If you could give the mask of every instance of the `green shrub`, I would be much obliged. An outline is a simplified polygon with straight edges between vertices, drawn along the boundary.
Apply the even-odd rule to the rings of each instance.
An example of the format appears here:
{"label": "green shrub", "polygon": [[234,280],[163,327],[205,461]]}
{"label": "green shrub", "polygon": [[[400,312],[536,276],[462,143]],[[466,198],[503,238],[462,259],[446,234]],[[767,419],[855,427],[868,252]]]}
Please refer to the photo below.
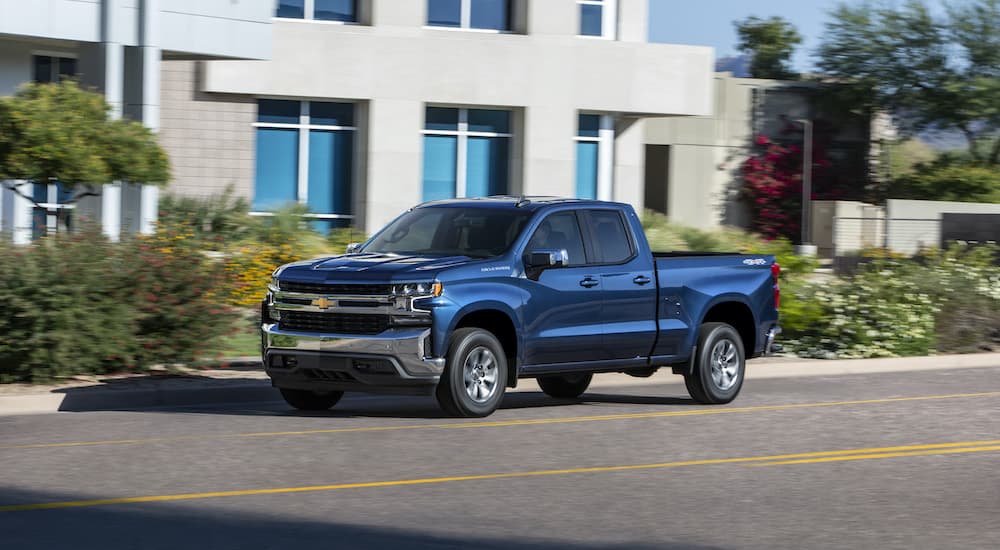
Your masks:
{"label": "green shrub", "polygon": [[27,381],[43,381],[85,373],[104,373],[121,370],[135,362],[134,330],[136,326],[136,315],[130,304],[132,291],[122,250],[106,241],[100,232],[91,230],[76,235],[52,237],[25,247],[18,247],[0,241],[0,315],[0,382]]}
{"label": "green shrub", "polygon": [[161,233],[120,243],[109,243],[97,229],[87,228],[77,234],[60,234],[23,247],[0,242],[0,332],[0,382],[45,382],[81,374],[102,374],[129,370],[141,371],[155,364],[192,361],[217,338],[231,329],[232,310],[219,303],[227,283],[222,264],[202,254],[181,235]]}

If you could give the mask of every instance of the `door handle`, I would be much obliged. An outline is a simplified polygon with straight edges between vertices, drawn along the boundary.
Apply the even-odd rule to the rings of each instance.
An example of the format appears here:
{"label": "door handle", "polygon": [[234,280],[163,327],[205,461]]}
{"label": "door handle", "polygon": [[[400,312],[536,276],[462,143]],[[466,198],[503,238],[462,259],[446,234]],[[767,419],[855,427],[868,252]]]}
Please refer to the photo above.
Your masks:
{"label": "door handle", "polygon": [[643,275],[639,275],[639,276],[634,277],[633,282],[638,285],[645,285],[651,282],[651,278]]}
{"label": "door handle", "polygon": [[580,281],[579,285],[586,288],[590,288],[598,285],[599,281],[593,278],[587,277]]}

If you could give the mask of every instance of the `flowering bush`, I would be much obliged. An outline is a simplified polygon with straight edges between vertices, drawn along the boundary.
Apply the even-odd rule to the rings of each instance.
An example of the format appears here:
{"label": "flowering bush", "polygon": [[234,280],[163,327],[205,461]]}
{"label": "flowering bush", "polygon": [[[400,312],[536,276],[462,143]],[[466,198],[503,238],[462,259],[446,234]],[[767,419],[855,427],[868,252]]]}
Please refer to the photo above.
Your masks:
{"label": "flowering bush", "polygon": [[[744,182],[743,193],[749,200],[753,211],[753,230],[770,239],[783,237],[796,242],[801,233],[803,149],[799,144],[786,145],[770,137],[761,135],[755,138],[757,152],[746,160],[741,167]],[[828,154],[832,133],[825,122],[817,121],[812,157],[811,199],[830,200],[843,200],[859,198],[863,182],[845,178],[842,169],[834,165]],[[795,131],[790,127],[782,133],[789,134]]]}
{"label": "flowering bush", "polygon": [[797,287],[783,287],[783,296],[792,291],[800,302],[810,304],[808,311],[796,322],[786,323],[786,309],[782,307],[782,322],[786,330],[782,343],[800,356],[826,358],[881,357],[923,355],[937,351],[974,351],[1000,342],[1000,271],[994,263],[995,249],[988,247],[969,249],[955,247],[945,251],[931,251],[913,259],[880,259],[862,266],[855,277],[814,282]]}

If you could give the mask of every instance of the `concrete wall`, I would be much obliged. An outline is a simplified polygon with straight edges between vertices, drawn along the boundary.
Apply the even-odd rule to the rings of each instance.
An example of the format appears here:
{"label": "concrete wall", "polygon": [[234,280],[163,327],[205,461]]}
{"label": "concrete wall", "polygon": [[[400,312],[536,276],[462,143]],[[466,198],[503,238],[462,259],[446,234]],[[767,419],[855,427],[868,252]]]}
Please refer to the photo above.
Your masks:
{"label": "concrete wall", "polygon": [[240,95],[208,94],[197,91],[198,67],[201,62],[180,60],[162,62],[160,142],[169,151],[173,178],[169,191],[192,196],[205,196],[219,193],[229,185],[237,195],[248,197],[253,194],[254,132],[252,125],[256,118],[256,102],[254,98]]}
{"label": "concrete wall", "polygon": [[943,213],[981,213],[1000,214],[1000,204],[991,204],[943,201],[928,201],[889,199],[886,205],[886,213],[888,221],[888,246],[895,251],[910,254],[917,252],[920,248],[940,246],[941,236],[941,217]]}
{"label": "concrete wall", "polygon": [[866,248],[881,247],[885,245],[885,209],[878,206],[855,201],[812,201],[811,233],[812,243],[817,246],[819,256],[829,258],[855,252]]}

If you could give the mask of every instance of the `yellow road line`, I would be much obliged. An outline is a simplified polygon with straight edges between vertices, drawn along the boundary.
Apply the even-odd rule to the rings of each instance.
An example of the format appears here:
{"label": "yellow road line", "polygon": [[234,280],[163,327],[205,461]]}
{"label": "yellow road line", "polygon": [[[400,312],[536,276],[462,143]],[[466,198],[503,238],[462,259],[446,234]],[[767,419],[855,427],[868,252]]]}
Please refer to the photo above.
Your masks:
{"label": "yellow road line", "polygon": [[826,461],[950,454],[1000,450],[1000,439],[983,441],[961,442],[825,451],[763,456],[695,460],[633,465],[603,466],[456,476],[293,487],[190,493],[23,504],[0,506],[0,512],[8,512],[99,506],[105,505],[147,503],[229,497],[265,495],[421,485],[480,480],[492,480],[592,473],[604,473],[694,466],[765,462],[760,465],[795,464]]}
{"label": "yellow road line", "polygon": [[677,411],[664,411],[571,417],[422,424],[383,426],[367,426],[291,431],[258,432],[230,434],[203,434],[183,436],[151,438],[5,445],[0,445],[0,450],[138,444],[233,438],[271,437],[390,431],[463,429],[526,426],[589,422],[692,416],[792,410],[801,409],[937,400],[979,398],[1000,396],[1000,391],[886,398],[877,399],[737,407],[724,407],[702,408]]}
{"label": "yellow road line", "polygon": [[1000,445],[992,445],[977,447],[967,447],[952,449],[935,449],[920,451],[867,454],[857,455],[835,456],[793,460],[785,460],[745,465],[751,467],[805,464],[878,459],[913,456],[921,456],[966,453],[993,451],[1000,451]]}

